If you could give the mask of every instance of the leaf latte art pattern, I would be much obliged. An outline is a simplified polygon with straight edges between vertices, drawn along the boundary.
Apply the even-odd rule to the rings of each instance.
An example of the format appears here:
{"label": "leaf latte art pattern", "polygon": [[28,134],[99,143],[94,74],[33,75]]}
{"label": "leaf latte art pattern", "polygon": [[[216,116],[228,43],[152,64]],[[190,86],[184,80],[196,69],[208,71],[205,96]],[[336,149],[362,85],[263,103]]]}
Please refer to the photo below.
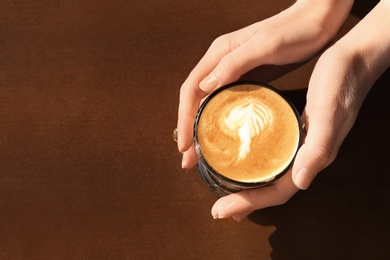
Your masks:
{"label": "leaf latte art pattern", "polygon": [[268,108],[261,103],[250,99],[244,101],[238,105],[233,107],[227,114],[224,121],[229,130],[233,132],[233,133],[237,133],[240,139],[241,143],[239,150],[238,160],[244,159],[250,151],[250,145],[253,138],[258,135],[268,126],[271,124],[272,117],[271,112]]}

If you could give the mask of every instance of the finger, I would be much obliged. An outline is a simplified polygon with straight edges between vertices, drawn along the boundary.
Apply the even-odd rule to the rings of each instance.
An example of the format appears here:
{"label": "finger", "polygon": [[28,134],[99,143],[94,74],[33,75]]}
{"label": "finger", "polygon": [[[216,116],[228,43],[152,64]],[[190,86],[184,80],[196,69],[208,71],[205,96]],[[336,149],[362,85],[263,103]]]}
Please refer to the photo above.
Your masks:
{"label": "finger", "polygon": [[193,142],[193,130],[194,120],[199,107],[200,102],[204,96],[208,95],[200,90],[201,89],[196,88],[189,84],[190,85],[183,85],[180,92],[180,99],[178,112],[177,131],[177,143],[179,152],[184,152],[188,150],[191,146]]}
{"label": "finger", "polygon": [[195,150],[194,146],[192,145],[190,149],[189,149],[183,153],[182,162],[182,168],[184,169],[188,169],[194,167],[197,163],[199,159]]}
{"label": "finger", "polygon": [[[333,161],[341,145],[354,123],[361,105],[369,90],[375,81],[388,65],[383,57],[389,57],[390,48],[382,48],[390,45],[385,42],[390,42],[387,32],[388,28],[388,15],[390,8],[385,2],[381,1],[372,11],[349,32],[340,39],[321,56],[314,70],[309,84],[308,103],[306,110],[310,115],[306,120],[308,134],[304,144],[298,152],[293,169],[293,175],[294,183],[302,189],[306,189],[318,173]],[[371,29],[375,23],[375,30]],[[362,38],[363,33],[366,37]]]}
{"label": "finger", "polygon": [[[324,92],[320,90],[321,86],[317,85],[309,89],[308,98],[308,104],[305,109],[302,119],[305,126],[306,135],[304,138],[304,142],[297,153],[292,170],[292,176],[294,184],[300,189],[307,189],[310,185],[318,173],[330,164],[335,158],[341,143],[340,135],[344,134],[340,130],[343,121],[337,112],[337,101],[330,95],[327,97],[321,97],[321,99],[326,101],[321,101],[317,95],[319,95]],[[315,91],[320,94],[310,94]],[[328,87],[328,92],[332,92],[331,91]]]}
{"label": "finger", "polygon": [[335,45],[328,49],[319,59],[314,69],[308,86],[307,99],[303,120],[305,126],[306,136],[304,140],[304,144],[300,147],[294,162],[292,175],[295,185],[301,189],[307,189],[318,173],[333,162],[344,139],[352,126],[358,110],[355,106],[359,106],[357,100],[353,98],[357,96],[355,90],[356,83],[351,74],[352,69],[349,56],[343,49]]}
{"label": "finger", "polygon": [[260,47],[252,40],[249,41],[244,43],[237,48],[227,53],[221,59],[214,69],[210,73],[208,76],[201,81],[199,86],[202,90],[206,92],[210,92],[224,85],[228,84],[237,80],[243,75],[249,71],[257,67],[266,63],[266,59],[265,52],[260,52],[256,49]]}
{"label": "finger", "polygon": [[292,178],[296,186],[301,189],[307,189],[310,185],[318,173],[332,163],[335,159],[341,146],[343,141],[351,128],[355,117],[342,117],[336,113],[329,112],[329,109],[319,109],[325,112],[318,112],[316,116],[310,117],[306,115],[306,123],[307,135],[303,144],[300,148],[294,161]]}
{"label": "finger", "polygon": [[287,174],[275,182],[267,186],[251,190],[247,190],[229,195],[221,198],[213,205],[211,212],[213,218],[218,219],[234,217],[234,219],[239,221],[247,216],[247,215],[256,210],[268,207],[282,204],[289,200],[299,189],[293,184],[291,177],[291,170]]}
{"label": "finger", "polygon": [[215,67],[223,56],[230,51],[227,46],[227,43],[220,41],[214,41],[213,43],[199,62],[191,72],[181,87],[178,114],[178,120],[177,125],[178,137],[177,144],[180,152],[184,152],[189,149],[193,141],[193,123],[201,100],[211,92],[209,91],[203,91],[199,88],[199,84]]}

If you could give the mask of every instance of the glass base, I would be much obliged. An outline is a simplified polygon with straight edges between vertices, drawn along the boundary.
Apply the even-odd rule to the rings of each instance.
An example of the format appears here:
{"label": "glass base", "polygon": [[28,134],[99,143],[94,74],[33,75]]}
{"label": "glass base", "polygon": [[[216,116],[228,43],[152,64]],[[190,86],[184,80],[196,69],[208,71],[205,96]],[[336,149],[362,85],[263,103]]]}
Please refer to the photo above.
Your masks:
{"label": "glass base", "polygon": [[198,170],[201,177],[203,181],[206,185],[209,190],[215,195],[219,197],[221,197],[237,192],[241,191],[243,189],[239,188],[230,186],[230,187],[213,177],[211,173],[209,171],[200,160],[198,163]]}

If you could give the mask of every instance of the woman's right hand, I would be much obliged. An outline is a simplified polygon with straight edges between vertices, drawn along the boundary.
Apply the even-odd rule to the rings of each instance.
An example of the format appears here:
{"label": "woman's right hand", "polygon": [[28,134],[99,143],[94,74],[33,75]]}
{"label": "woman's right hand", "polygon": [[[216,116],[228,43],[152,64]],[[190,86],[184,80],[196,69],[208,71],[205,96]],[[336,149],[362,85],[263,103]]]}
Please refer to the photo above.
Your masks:
{"label": "woman's right hand", "polygon": [[239,79],[242,75],[255,68],[262,65],[283,65],[301,62],[310,59],[324,48],[333,38],[346,18],[354,1],[350,0],[339,1],[335,0],[299,0],[288,9],[267,19],[231,33],[221,36],[214,41],[204,56],[188,76],[181,88],[177,127],[178,133],[178,150],[183,153],[182,168],[190,168],[196,165],[198,158],[193,147],[193,122],[202,99],[216,89],[227,84]]}

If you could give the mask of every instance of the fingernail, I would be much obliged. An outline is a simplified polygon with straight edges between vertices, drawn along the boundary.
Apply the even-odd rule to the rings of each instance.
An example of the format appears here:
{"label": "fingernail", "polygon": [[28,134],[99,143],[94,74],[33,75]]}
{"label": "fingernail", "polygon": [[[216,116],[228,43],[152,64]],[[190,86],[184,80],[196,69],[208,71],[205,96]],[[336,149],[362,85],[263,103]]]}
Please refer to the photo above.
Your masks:
{"label": "fingernail", "polygon": [[240,216],[236,215],[231,217],[237,222],[241,222],[242,218]]}
{"label": "fingernail", "polygon": [[299,170],[295,177],[295,184],[296,184],[298,188],[303,189],[307,189],[309,186],[312,180],[308,179],[307,169],[303,168]]}
{"label": "fingernail", "polygon": [[177,128],[175,130],[174,128],[173,135],[173,139],[177,144],[177,145],[179,152],[182,152],[182,142],[180,136],[179,136]]}
{"label": "fingernail", "polygon": [[217,79],[214,75],[210,75],[203,80],[202,80],[199,86],[204,92],[210,92],[214,90],[218,85],[218,81]]}
{"label": "fingernail", "polygon": [[184,169],[186,168],[186,163],[184,158],[184,154],[182,154],[181,166],[183,170]]}
{"label": "fingernail", "polygon": [[172,136],[174,141],[177,142],[178,140],[178,131],[176,127],[173,131]]}
{"label": "fingernail", "polygon": [[183,144],[181,136],[179,133],[177,133],[176,138],[177,145],[179,152],[183,152]]}
{"label": "fingernail", "polygon": [[219,219],[223,218],[220,213],[220,207],[221,201],[220,201],[221,199],[217,201],[213,206],[211,212],[214,219]]}

